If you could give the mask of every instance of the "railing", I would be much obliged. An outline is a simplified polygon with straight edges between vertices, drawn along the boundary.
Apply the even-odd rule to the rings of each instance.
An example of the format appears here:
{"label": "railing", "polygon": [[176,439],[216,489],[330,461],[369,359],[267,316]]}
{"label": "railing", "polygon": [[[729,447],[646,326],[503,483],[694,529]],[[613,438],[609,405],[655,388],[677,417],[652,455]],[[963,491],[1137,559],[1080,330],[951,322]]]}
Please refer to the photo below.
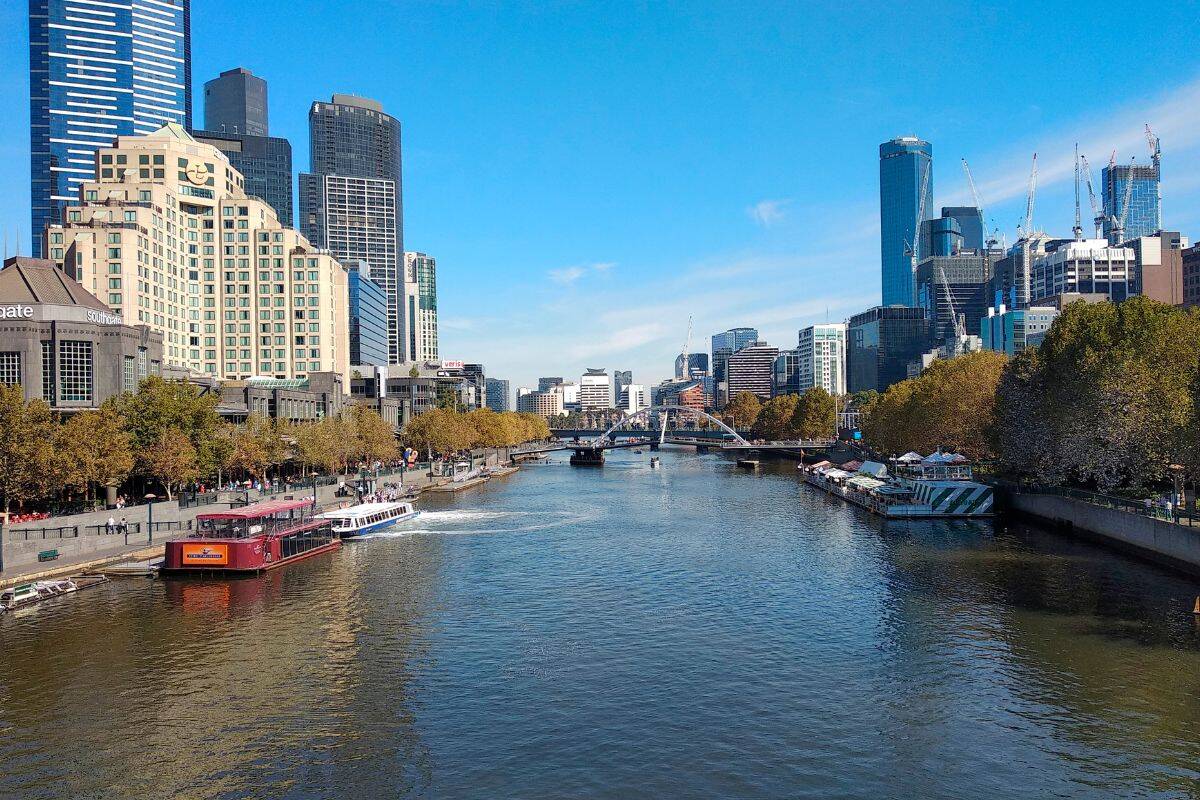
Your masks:
{"label": "railing", "polygon": [[1000,484],[1006,488],[1017,493],[1052,495],[1078,500],[1094,505],[1189,526],[1200,525],[1200,514],[1196,510],[1182,508],[1173,505],[1169,508],[1149,500],[1137,500],[1069,487],[1061,487],[1032,484]]}
{"label": "railing", "polygon": [[55,527],[28,529],[18,529],[10,528],[6,530],[5,537],[13,541],[24,541],[52,539],[77,538],[80,534],[79,526],[61,526]]}

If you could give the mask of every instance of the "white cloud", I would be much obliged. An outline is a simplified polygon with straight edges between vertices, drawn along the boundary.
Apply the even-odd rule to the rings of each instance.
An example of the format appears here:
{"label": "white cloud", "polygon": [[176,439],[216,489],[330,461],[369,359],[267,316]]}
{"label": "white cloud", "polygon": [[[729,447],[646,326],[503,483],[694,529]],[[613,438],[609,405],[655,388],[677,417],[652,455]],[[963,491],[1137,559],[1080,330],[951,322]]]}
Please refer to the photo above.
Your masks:
{"label": "white cloud", "polygon": [[786,208],[792,201],[788,199],[765,199],[747,208],[746,212],[755,223],[763,227],[770,227],[784,219],[786,215]]}
{"label": "white cloud", "polygon": [[586,271],[584,268],[577,266],[571,266],[563,268],[550,270],[548,274],[551,280],[556,283],[565,285],[573,283],[582,277]]}

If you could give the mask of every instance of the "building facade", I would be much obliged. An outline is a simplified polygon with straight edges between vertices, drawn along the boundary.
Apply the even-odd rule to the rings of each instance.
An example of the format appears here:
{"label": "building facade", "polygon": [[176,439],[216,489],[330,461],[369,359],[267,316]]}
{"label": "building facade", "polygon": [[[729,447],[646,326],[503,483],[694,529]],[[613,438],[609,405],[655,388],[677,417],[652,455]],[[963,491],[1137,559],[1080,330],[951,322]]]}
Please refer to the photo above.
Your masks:
{"label": "building facade", "polygon": [[404,344],[403,282],[401,272],[403,253],[401,123],[384,111],[378,102],[350,95],[334,94],[330,102],[314,102],[309,110],[311,170],[299,176],[300,229],[311,242],[327,249],[343,261],[366,261],[371,279],[386,290],[389,298],[389,364],[414,360]]}
{"label": "building facade", "polygon": [[917,305],[925,309],[935,342],[955,337],[960,318],[968,334],[978,334],[980,322],[986,314],[991,263],[988,255],[974,251],[961,251],[951,255],[934,255],[920,262],[917,272]]}
{"label": "building facade", "polygon": [[1137,286],[1141,294],[1156,301],[1172,305],[1184,304],[1183,253],[1189,244],[1188,239],[1176,231],[1159,231],[1154,234],[1126,240],[1125,246],[1133,250],[1136,266]]}
{"label": "building facade", "polygon": [[1025,309],[1009,309],[1002,305],[998,307],[989,307],[987,316],[982,320],[980,335],[983,348],[1004,353],[1011,357],[1024,350],[1039,343],[1051,326],[1058,315],[1058,309],[1052,306],[1035,306]]}
{"label": "building facade", "polygon": [[646,387],[641,384],[628,383],[623,386],[617,399],[617,409],[627,414],[634,414],[649,406],[649,399]]}
{"label": "building facade", "polygon": [[251,377],[302,378],[313,372],[334,372],[348,377],[349,356],[347,271],[327,252],[313,246],[295,230],[283,227],[266,201],[245,196],[242,177],[217,148],[197,142],[178,125],[170,124],[150,135],[121,137],[98,152],[97,177],[81,185],[78,198],[65,209],[65,222],[46,231],[45,243],[52,260],[130,323],[143,324],[164,335],[164,362],[222,379],[247,379]]}
{"label": "building facade", "polygon": [[684,356],[681,352],[676,358],[674,375],[676,379],[682,380],[694,377],[700,377],[709,375],[709,353],[687,353],[687,369],[684,368]]}
{"label": "building facade", "polygon": [[131,326],[49,260],[14,257],[6,260],[0,272],[0,384],[22,386],[26,399],[42,399],[55,409],[65,411],[96,410],[106,399],[135,390],[142,379],[162,372],[163,336],[145,325]]}
{"label": "building facade", "polygon": [[758,330],[753,328],[743,327],[730,329],[724,332],[716,334],[711,337],[711,362],[715,381],[720,384],[726,381],[725,369],[729,356],[733,353],[758,340]]}
{"label": "building facade", "polygon": [[1181,251],[1181,263],[1184,298],[1184,305],[1191,307],[1200,306],[1200,243]]}
{"label": "building facade", "polygon": [[1032,260],[1031,301],[1055,295],[1073,293],[1106,295],[1112,301],[1119,302],[1141,292],[1137,282],[1136,259],[1132,247],[1111,247],[1105,239],[1075,240],[1049,244],[1045,254]]}
{"label": "building facade", "polygon": [[402,317],[405,325],[406,351],[407,360],[422,361],[435,361],[439,359],[439,345],[437,300],[436,259],[426,254],[418,252],[404,252],[404,260]]}
{"label": "building facade", "polygon": [[773,397],[800,393],[799,382],[799,370],[800,354],[798,350],[783,350],[778,355],[773,366],[772,393]]}
{"label": "building facade", "polygon": [[[1103,232],[1109,243],[1115,246],[1143,236],[1149,236],[1161,230],[1160,166],[1155,158],[1155,163],[1148,165],[1126,164],[1110,164],[1102,169],[1102,194],[1104,214]],[[1132,180],[1128,210],[1125,207],[1126,186]],[[1123,231],[1118,230],[1117,221],[1124,215],[1125,222]]]}
{"label": "building facade", "polygon": [[486,378],[486,404],[489,409],[498,412],[506,412],[511,410],[510,399],[510,384],[508,380],[492,378]]}
{"label": "building facade", "polygon": [[388,360],[387,296],[385,291],[364,274],[360,264],[351,265],[347,273],[348,279],[349,316],[348,327],[350,352],[349,357],[351,365],[387,366]]}
{"label": "building facade", "polygon": [[917,359],[927,348],[929,340],[929,322],[924,308],[903,306],[882,306],[873,308],[851,317],[847,325],[846,340],[848,392],[853,393],[873,389],[882,393],[890,386],[907,378],[909,362]]}
{"label": "building facade", "polygon": [[798,334],[796,387],[798,392],[806,391],[810,388],[819,387],[836,396],[846,394],[846,323],[824,323],[801,329]]}
{"label": "building facade", "polygon": [[610,409],[615,406],[611,383],[608,373],[603,369],[589,368],[581,377],[579,385],[579,405],[581,411]]}
{"label": "building facade", "polygon": [[932,149],[931,144],[915,137],[899,137],[879,145],[880,171],[880,207],[882,286],[882,302],[884,306],[914,304],[914,291],[911,249],[917,227],[922,221],[920,207],[922,193],[924,189],[927,206],[933,196],[932,173]]}
{"label": "building facade", "polygon": [[561,377],[541,377],[538,381],[538,391],[547,391],[556,386],[560,386],[564,383],[564,379]]}
{"label": "building facade", "polygon": [[562,394],[553,390],[545,391],[527,392],[519,397],[517,403],[517,411],[522,412],[532,413],[544,417],[560,416],[564,413]]}
{"label": "building facade", "polygon": [[115,137],[151,133],[170,121],[190,129],[192,119],[190,24],[190,0],[107,0],[103,3],[74,0],[29,0],[30,61],[30,117],[32,239],[34,256],[43,256],[44,231],[48,224],[61,222],[64,206],[76,199],[81,185],[96,178],[96,150],[111,144]]}
{"label": "building facade", "polygon": [[246,69],[240,67],[220,73],[218,77],[204,83],[204,130],[229,134],[242,134],[257,137],[268,137],[268,92],[266,82]]}
{"label": "building facade", "polygon": [[244,189],[247,195],[262,198],[272,207],[281,224],[291,228],[293,223],[292,152],[290,143],[284,138],[222,133],[206,130],[193,132],[194,138],[198,141],[214,146],[224,153],[232,166],[244,176]]}
{"label": "building facade", "polygon": [[731,399],[741,392],[750,392],[764,400],[771,398],[775,362],[780,350],[763,342],[755,342],[736,351],[729,356],[726,365],[727,398]]}

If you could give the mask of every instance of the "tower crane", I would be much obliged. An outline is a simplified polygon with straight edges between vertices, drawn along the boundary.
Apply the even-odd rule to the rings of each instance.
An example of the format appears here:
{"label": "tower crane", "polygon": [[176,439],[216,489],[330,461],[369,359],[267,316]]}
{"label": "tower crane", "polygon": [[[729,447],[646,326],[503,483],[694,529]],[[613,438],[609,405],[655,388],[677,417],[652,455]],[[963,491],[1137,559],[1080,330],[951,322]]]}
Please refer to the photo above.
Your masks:
{"label": "tower crane", "polygon": [[681,355],[682,359],[682,377],[685,381],[690,378],[689,356],[689,352],[692,339],[693,329],[693,317],[689,315],[687,334]]}
{"label": "tower crane", "polygon": [[1093,188],[1092,175],[1090,165],[1085,155],[1081,155],[1080,160],[1084,178],[1085,180],[1092,212],[1096,239],[1103,239],[1103,225],[1105,220],[1105,216]]}
{"label": "tower crane", "polygon": [[[979,211],[981,222],[986,225],[984,209],[966,158],[960,160],[976,207]],[[990,251],[997,243],[995,225],[991,231],[985,230],[985,247]]]}
{"label": "tower crane", "polygon": [[1156,192],[1156,208],[1157,212],[1156,225],[1156,230],[1162,230],[1161,201],[1161,152],[1160,139],[1156,137],[1147,122],[1145,126],[1145,133],[1150,152],[1154,173]]}
{"label": "tower crane", "polygon": [[1078,150],[1078,145],[1076,142],[1075,146],[1074,169],[1074,198],[1075,202],[1074,209],[1075,213],[1073,231],[1075,241],[1082,241],[1083,235],[1083,229],[1081,223],[1080,196],[1080,156]]}
{"label": "tower crane", "polygon": [[1037,181],[1037,154],[1034,152],[1027,195],[1026,211],[1023,225],[1021,229],[1022,249],[1022,259],[1020,281],[1017,290],[1018,308],[1027,308],[1031,299],[1030,239],[1033,234],[1033,218]]}
{"label": "tower crane", "polygon": [[1130,172],[1126,175],[1125,188],[1122,205],[1119,217],[1115,217],[1112,228],[1113,245],[1119,245],[1123,243],[1131,199],[1134,180],[1133,175],[1133,167],[1136,163],[1136,158],[1131,159]]}
{"label": "tower crane", "polygon": [[912,305],[916,306],[916,276],[919,259],[922,224],[925,218],[931,164],[925,170],[922,181],[918,207],[916,213],[916,222],[914,232],[913,242],[910,248],[911,268],[910,282],[912,295]]}

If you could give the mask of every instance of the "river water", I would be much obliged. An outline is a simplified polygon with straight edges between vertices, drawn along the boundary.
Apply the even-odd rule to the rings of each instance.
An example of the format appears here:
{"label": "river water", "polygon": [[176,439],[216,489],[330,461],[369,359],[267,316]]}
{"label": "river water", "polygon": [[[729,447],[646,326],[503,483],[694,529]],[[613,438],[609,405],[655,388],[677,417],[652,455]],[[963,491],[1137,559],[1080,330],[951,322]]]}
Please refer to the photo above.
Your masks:
{"label": "river water", "polygon": [[660,470],[628,451],[613,454],[602,470],[545,462],[456,497],[422,499],[423,516],[385,534],[257,579],[223,582],[125,580],[0,617],[0,798],[745,798],[1200,797],[1200,631],[1190,612],[1197,582],[1038,528],[973,522],[885,522],[803,486],[789,462],[747,475],[724,456],[664,451]]}

